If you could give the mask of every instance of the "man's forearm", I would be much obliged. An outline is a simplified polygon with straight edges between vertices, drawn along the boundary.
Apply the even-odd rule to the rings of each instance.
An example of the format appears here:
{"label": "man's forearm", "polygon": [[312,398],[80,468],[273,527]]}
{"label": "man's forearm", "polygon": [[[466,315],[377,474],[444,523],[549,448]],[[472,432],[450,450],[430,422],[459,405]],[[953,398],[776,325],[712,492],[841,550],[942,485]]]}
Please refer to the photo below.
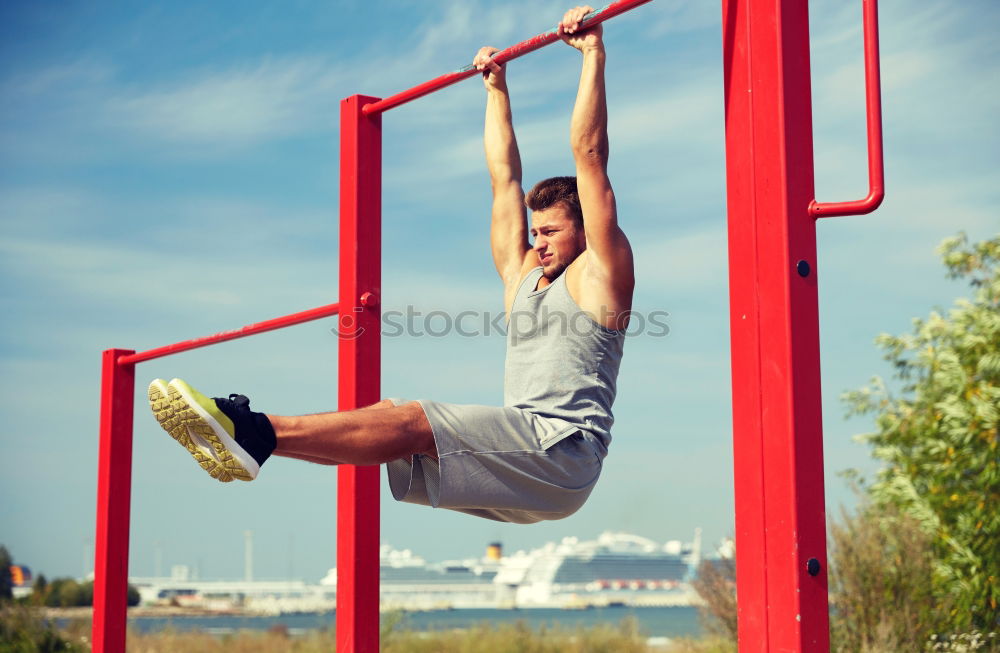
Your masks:
{"label": "man's forearm", "polygon": [[580,83],[571,121],[570,141],[574,155],[579,164],[582,157],[599,162],[606,166],[608,157],[607,110],[604,74],[605,64],[605,50],[602,47],[584,50]]}
{"label": "man's forearm", "polygon": [[484,136],[484,142],[487,165],[493,188],[515,182],[521,184],[521,162],[513,126],[510,102],[508,92],[494,89],[488,92]]}

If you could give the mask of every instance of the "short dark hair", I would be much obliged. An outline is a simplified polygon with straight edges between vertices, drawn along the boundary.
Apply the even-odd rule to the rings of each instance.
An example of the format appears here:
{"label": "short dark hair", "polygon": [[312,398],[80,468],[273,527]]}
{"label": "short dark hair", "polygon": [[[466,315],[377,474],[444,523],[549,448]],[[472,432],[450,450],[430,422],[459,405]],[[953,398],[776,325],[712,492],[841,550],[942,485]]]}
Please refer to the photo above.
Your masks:
{"label": "short dark hair", "polygon": [[583,215],[578,195],[577,180],[575,176],[562,176],[549,178],[538,182],[525,197],[525,205],[533,211],[543,210],[561,203],[568,211],[579,228],[583,226]]}

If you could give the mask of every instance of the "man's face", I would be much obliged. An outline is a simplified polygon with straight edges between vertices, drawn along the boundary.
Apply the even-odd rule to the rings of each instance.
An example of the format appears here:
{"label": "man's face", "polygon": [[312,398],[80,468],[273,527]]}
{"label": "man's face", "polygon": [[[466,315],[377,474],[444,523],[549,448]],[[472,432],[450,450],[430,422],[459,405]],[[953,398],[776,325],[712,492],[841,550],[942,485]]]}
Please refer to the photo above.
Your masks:
{"label": "man's face", "polygon": [[533,249],[537,255],[545,277],[551,281],[558,277],[586,248],[585,234],[562,204],[557,204],[545,209],[532,212],[530,232],[534,239]]}

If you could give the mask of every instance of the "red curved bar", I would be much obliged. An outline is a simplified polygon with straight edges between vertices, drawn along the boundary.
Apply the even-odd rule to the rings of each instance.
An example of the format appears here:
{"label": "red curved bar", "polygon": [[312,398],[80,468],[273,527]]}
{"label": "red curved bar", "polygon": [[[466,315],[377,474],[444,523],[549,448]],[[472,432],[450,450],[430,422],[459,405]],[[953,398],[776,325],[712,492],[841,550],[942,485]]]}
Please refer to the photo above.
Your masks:
{"label": "red curved bar", "polygon": [[815,218],[866,214],[875,210],[884,199],[884,178],[882,124],[879,59],[878,19],[877,0],[863,0],[867,124],[869,182],[869,193],[863,200],[829,203],[820,203],[813,199],[809,206],[809,215]]}
{"label": "red curved bar", "polygon": [[119,356],[117,360],[117,365],[128,365],[178,353],[222,342],[282,328],[334,315],[339,312],[339,304],[330,304],[300,312],[245,326],[239,329],[222,332],[209,336],[180,342],[149,350],[132,354]]}
{"label": "red curved bar", "polygon": [[[478,74],[478,70],[470,64],[457,71],[445,74],[387,98],[364,106],[361,112],[366,116],[383,112],[441,89]],[[559,40],[556,27],[549,31],[538,35],[496,53],[493,58],[497,63],[502,64],[536,50]],[[583,27],[593,26],[652,0],[617,0],[587,15],[582,22]]]}

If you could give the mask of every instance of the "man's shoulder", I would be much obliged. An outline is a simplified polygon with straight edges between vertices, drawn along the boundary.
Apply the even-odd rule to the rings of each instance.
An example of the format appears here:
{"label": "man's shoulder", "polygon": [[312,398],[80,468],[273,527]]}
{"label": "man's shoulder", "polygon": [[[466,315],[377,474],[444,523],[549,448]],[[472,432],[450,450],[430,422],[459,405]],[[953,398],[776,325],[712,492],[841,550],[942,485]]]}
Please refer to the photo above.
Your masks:
{"label": "man's shoulder", "polygon": [[516,291],[535,270],[541,269],[536,255],[533,250],[528,250],[516,275],[512,275],[509,279],[505,280],[505,286]]}
{"label": "man's shoulder", "polygon": [[[537,261],[532,262],[526,257],[522,265],[517,274],[503,280],[504,286],[504,308],[508,314],[511,310],[516,296],[531,274],[536,270],[541,268],[537,265]],[[534,256],[534,251],[528,253]]]}

